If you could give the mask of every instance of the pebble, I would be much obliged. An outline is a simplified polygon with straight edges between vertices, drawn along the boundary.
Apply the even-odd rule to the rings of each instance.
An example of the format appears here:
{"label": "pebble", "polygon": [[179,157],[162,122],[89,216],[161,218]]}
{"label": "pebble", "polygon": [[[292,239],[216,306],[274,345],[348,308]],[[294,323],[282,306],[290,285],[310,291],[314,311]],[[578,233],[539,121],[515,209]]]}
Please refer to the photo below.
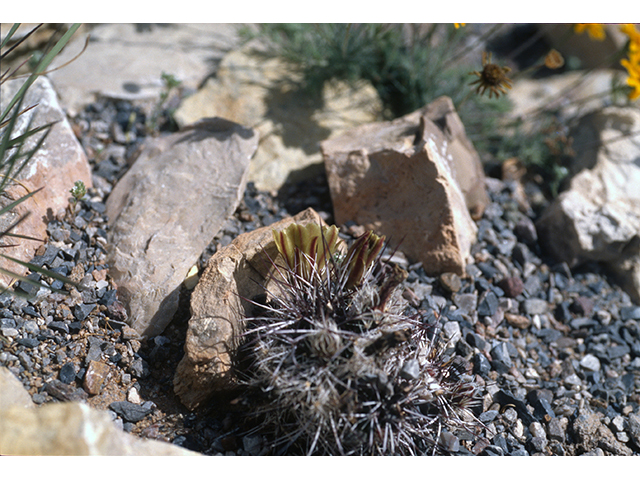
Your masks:
{"label": "pebble", "polygon": [[71,363],[67,363],[63,365],[59,372],[58,377],[60,381],[66,384],[71,384],[76,378],[76,371],[75,366]]}
{"label": "pebble", "polygon": [[579,362],[582,367],[587,370],[596,372],[600,370],[601,366],[600,361],[597,357],[591,354],[587,354]]}
{"label": "pebble", "polygon": [[153,408],[149,406],[135,404],[128,401],[118,401],[110,404],[109,408],[119,415],[124,421],[128,422],[137,423],[143,419],[153,411]]}
{"label": "pebble", "polygon": [[102,362],[91,360],[86,371],[83,385],[86,392],[92,395],[96,395],[99,394],[106,380],[110,370],[108,365]]}

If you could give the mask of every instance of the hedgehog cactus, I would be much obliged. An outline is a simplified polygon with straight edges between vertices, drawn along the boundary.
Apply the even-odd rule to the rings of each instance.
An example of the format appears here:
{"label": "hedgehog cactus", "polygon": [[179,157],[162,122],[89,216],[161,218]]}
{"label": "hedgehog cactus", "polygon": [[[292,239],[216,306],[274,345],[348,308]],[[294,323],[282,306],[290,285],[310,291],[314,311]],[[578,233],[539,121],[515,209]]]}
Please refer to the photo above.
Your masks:
{"label": "hedgehog cactus", "polygon": [[445,356],[444,346],[437,340],[437,329],[416,312],[410,314],[397,288],[407,275],[404,271],[381,260],[385,239],[369,231],[354,241],[347,250],[336,228],[310,224],[305,227],[295,224],[273,235],[284,264],[272,259],[274,268],[265,304],[260,304],[263,315],[246,319],[243,351],[252,362],[247,374],[247,384],[257,405],[256,411],[266,432],[272,434],[277,451],[328,454],[417,454],[437,445],[441,429],[473,426],[474,417],[468,409],[476,401],[476,387],[462,366]]}

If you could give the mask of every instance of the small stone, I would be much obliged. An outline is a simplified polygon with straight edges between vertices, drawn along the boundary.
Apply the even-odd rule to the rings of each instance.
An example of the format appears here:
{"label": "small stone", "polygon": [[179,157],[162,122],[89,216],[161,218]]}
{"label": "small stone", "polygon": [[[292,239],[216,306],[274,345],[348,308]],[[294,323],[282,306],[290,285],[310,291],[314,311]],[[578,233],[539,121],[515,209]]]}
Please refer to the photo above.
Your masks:
{"label": "small stone", "polygon": [[460,277],[456,274],[452,272],[445,272],[440,275],[440,282],[443,287],[448,291],[452,293],[458,292],[462,288],[462,283]]}
{"label": "small stone", "polygon": [[85,390],[90,394],[95,395],[99,394],[110,370],[107,364],[97,361],[91,360],[85,374],[83,386]]}
{"label": "small stone", "polygon": [[489,410],[485,412],[484,412],[478,417],[480,421],[486,424],[487,423],[491,422],[496,418],[499,413],[497,410]]}
{"label": "small stone", "polygon": [[521,294],[524,290],[524,285],[521,278],[517,277],[506,277],[499,282],[498,285],[504,292],[506,297],[514,298]]}
{"label": "small stone", "polygon": [[596,319],[600,321],[600,322],[603,326],[607,326],[610,324],[612,317],[611,313],[605,310],[598,310],[595,314]]}
{"label": "small stone", "polygon": [[580,297],[575,298],[573,302],[570,307],[571,311],[577,314],[589,317],[593,310],[594,306],[594,302],[590,298],[582,296],[578,296]]}
{"label": "small stone", "polygon": [[628,307],[624,307],[620,308],[620,317],[622,321],[631,320],[640,320],[640,306],[632,306]]}
{"label": "small stone", "polygon": [[535,436],[530,439],[530,443],[533,448],[537,451],[542,453],[545,449],[548,443],[547,439],[545,438]]}
{"label": "small stone", "polygon": [[243,447],[244,451],[250,454],[255,456],[259,455],[262,449],[263,440],[261,435],[247,435],[243,437]]}
{"label": "small stone", "polygon": [[530,319],[525,316],[506,312],[505,314],[505,318],[508,324],[514,327],[522,329],[526,329],[530,327],[532,323]]}
{"label": "small stone", "polygon": [[548,304],[545,300],[541,299],[533,298],[528,298],[523,303],[524,312],[529,315],[541,315],[548,312]]}
{"label": "small stone", "polygon": [[489,290],[482,294],[479,300],[477,312],[478,312],[478,315],[485,316],[492,316],[497,312],[499,304],[498,298],[494,292]]}
{"label": "small stone", "polygon": [[45,390],[48,394],[57,399],[64,402],[85,401],[88,397],[87,393],[84,390],[67,385],[58,380],[54,380],[45,384]]}
{"label": "small stone", "polygon": [[127,394],[127,400],[132,403],[134,403],[138,406],[142,400],[139,393],[138,394],[138,389],[134,387],[132,387]]}
{"label": "small stone", "polygon": [[74,365],[71,363],[67,363],[63,365],[59,372],[59,377],[58,377],[60,381],[66,384],[71,384],[76,378],[76,371]]}
{"label": "small stone", "polygon": [[533,422],[529,425],[529,429],[531,433],[534,437],[538,437],[546,439],[546,433],[542,425],[538,422]]}
{"label": "small stone", "polygon": [[145,418],[148,414],[152,413],[153,409],[142,405],[137,405],[128,401],[118,401],[110,404],[109,408],[118,414],[124,421],[135,423]]}
{"label": "small stone", "polygon": [[51,321],[48,326],[50,329],[64,333],[69,333],[69,326],[67,322],[61,321]]}
{"label": "small stone", "polygon": [[404,363],[400,372],[400,376],[408,380],[414,380],[418,378],[420,374],[420,367],[419,363],[417,359],[410,359]]}
{"label": "small stone", "polygon": [[84,320],[91,312],[95,308],[96,304],[79,304],[74,307],[73,313],[75,318],[79,321]]}
{"label": "small stone", "polygon": [[601,366],[599,359],[595,356],[591,354],[586,354],[580,361],[580,366],[585,369],[591,371],[595,372],[600,370]]}
{"label": "small stone", "polygon": [[565,417],[557,417],[551,419],[548,425],[548,439],[556,441],[563,443],[565,440],[565,433],[568,422],[568,419]]}
{"label": "small stone", "polygon": [[572,387],[581,385],[582,383],[581,379],[574,373],[569,375],[564,378],[564,382],[566,386]]}
{"label": "small stone", "polygon": [[619,415],[618,415],[610,422],[613,427],[614,432],[620,432],[624,431],[624,425],[625,421],[623,416]]}
{"label": "small stone", "polygon": [[458,452],[460,449],[460,442],[457,436],[451,433],[446,431],[442,431],[439,437],[438,441],[438,445],[444,450],[448,452]]}

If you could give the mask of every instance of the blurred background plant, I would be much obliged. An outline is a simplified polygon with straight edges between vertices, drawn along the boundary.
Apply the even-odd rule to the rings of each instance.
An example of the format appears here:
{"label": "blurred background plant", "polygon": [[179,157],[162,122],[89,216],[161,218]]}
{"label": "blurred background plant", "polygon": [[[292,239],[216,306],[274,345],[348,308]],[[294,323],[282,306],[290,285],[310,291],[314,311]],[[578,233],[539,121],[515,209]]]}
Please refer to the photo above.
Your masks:
{"label": "blurred background plant", "polygon": [[[510,41],[499,47],[499,37],[513,25],[481,26],[454,24],[262,24],[255,30],[245,29],[239,33],[247,39],[259,38],[265,42],[270,53],[282,57],[300,69],[303,80],[300,87],[318,98],[325,82],[334,79],[344,80],[353,84],[365,79],[375,87],[383,103],[385,117],[392,119],[414,111],[443,95],[449,96],[453,101],[469,136],[486,163],[500,164],[509,158],[518,158],[549,198],[556,196],[568,171],[566,164],[572,156],[570,131],[571,119],[562,118],[556,105],[538,110],[525,118],[514,118],[508,90],[516,78],[545,76],[580,68],[579,60],[571,56],[566,63],[562,53],[562,45],[572,37],[586,31],[592,41],[598,42],[607,37],[602,24],[577,24],[567,26],[562,40],[556,48],[541,47],[543,34],[541,29],[516,42]],[[620,63],[628,70],[627,86],[614,78],[609,93],[609,104],[623,104],[640,96],[639,40],[634,25],[623,25],[620,30],[631,39],[613,58],[603,59],[602,65],[619,62],[628,51],[629,57]],[[583,68],[583,82],[592,70]],[[528,58],[519,62],[524,53]]]}
{"label": "blurred background plant", "polygon": [[[3,66],[0,75],[0,86],[8,81],[25,78],[24,83],[8,102],[3,102],[3,108],[0,114],[0,195],[5,195],[6,188],[12,183],[20,183],[16,179],[21,171],[28,165],[34,155],[42,146],[53,125],[50,123],[36,127],[32,125],[33,115],[25,128],[20,128],[21,116],[38,105],[23,105],[27,91],[40,75],[45,74],[47,68],[56,56],[68,42],[81,24],[73,24],[62,35],[56,34],[51,36],[49,44],[44,51],[37,51],[16,65],[5,68],[8,58],[26,44],[28,40],[41,28],[42,23],[18,38],[17,32],[21,24],[14,24],[0,42],[0,62]],[[11,232],[30,215],[28,211],[0,231],[0,247],[5,249],[13,246],[22,239],[41,240]],[[13,294],[22,295],[9,287],[17,280],[39,287],[52,287],[10,270],[0,268],[0,273],[15,279],[7,286],[0,286],[2,292],[7,291]],[[5,254],[0,253],[2,257],[47,277],[71,283],[66,277]],[[26,193],[0,210],[0,216],[12,214],[15,207],[38,193],[40,189]],[[31,73],[21,74],[24,68],[30,69]]]}

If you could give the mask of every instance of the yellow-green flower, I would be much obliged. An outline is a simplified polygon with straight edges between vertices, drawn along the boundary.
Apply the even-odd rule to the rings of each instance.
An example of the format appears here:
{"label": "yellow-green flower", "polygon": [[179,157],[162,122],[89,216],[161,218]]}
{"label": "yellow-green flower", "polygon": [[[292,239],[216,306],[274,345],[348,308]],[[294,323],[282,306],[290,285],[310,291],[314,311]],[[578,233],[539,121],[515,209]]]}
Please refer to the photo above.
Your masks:
{"label": "yellow-green flower", "polygon": [[457,29],[466,25],[466,23],[454,23],[454,28],[456,28]]}
{"label": "yellow-green flower", "polygon": [[607,37],[604,30],[603,24],[596,23],[586,24],[581,24],[579,23],[574,25],[574,31],[579,34],[586,30],[590,38],[595,40],[602,41]]}

